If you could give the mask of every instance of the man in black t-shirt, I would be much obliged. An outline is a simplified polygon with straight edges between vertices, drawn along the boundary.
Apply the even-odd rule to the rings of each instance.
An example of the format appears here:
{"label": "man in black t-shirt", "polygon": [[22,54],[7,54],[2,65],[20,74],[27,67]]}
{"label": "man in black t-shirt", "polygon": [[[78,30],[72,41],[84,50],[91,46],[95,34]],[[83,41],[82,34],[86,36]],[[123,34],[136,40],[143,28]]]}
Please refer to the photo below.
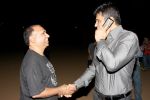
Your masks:
{"label": "man in black t-shirt", "polygon": [[22,62],[20,72],[20,100],[58,100],[58,96],[66,95],[67,96],[71,96],[66,94],[72,91],[67,91],[67,85],[57,86],[57,82],[54,68],[50,61],[48,60],[44,54],[44,52],[45,48],[49,45],[48,40],[49,36],[46,32],[46,31],[42,26],[38,25],[32,25],[25,30],[24,34],[24,38],[25,42],[29,47],[29,48]]}

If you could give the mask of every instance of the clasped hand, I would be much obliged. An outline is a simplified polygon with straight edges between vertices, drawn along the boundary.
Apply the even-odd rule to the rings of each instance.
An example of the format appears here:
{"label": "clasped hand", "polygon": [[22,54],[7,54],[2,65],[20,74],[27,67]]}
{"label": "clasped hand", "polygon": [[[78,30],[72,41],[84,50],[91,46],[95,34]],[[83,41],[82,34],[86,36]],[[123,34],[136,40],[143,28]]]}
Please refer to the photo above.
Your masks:
{"label": "clasped hand", "polygon": [[73,96],[71,95],[76,91],[76,87],[75,84],[69,84],[67,85],[63,85],[59,87],[60,89],[59,88],[60,91],[58,95],[61,97],[65,96],[66,97],[68,98]]}

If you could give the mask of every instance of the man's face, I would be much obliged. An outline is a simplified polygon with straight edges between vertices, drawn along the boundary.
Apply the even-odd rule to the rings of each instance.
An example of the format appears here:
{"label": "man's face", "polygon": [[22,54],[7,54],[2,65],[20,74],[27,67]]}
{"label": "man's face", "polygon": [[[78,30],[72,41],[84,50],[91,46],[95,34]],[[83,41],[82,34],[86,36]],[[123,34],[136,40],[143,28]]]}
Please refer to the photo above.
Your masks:
{"label": "man's face", "polygon": [[101,13],[99,13],[96,15],[96,19],[95,26],[97,29],[101,28],[104,23],[104,18]]}
{"label": "man's face", "polygon": [[32,40],[32,41],[34,44],[35,45],[39,47],[43,47],[41,48],[45,47],[44,48],[48,46],[49,44],[48,40],[49,36],[46,32],[46,30],[42,27],[38,25],[33,27],[34,31],[33,31],[31,36]]}

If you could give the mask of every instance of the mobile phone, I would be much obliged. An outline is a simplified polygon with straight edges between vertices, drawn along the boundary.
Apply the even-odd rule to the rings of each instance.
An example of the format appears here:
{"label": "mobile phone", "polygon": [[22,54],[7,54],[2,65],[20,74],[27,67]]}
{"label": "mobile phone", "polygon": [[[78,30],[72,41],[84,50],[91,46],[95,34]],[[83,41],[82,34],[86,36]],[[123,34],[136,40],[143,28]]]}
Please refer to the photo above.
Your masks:
{"label": "mobile phone", "polygon": [[110,18],[107,18],[102,26],[102,27],[106,29],[106,31],[109,29],[114,22],[115,21]]}

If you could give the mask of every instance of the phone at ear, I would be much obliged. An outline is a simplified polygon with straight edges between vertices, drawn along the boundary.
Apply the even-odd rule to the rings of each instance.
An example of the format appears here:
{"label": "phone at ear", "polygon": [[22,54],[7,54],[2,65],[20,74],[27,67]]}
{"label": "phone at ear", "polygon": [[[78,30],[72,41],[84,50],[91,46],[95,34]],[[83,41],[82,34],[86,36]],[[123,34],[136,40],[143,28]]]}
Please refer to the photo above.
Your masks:
{"label": "phone at ear", "polygon": [[107,18],[102,26],[105,30],[106,28],[106,31],[109,29],[114,22],[115,21],[110,18]]}

